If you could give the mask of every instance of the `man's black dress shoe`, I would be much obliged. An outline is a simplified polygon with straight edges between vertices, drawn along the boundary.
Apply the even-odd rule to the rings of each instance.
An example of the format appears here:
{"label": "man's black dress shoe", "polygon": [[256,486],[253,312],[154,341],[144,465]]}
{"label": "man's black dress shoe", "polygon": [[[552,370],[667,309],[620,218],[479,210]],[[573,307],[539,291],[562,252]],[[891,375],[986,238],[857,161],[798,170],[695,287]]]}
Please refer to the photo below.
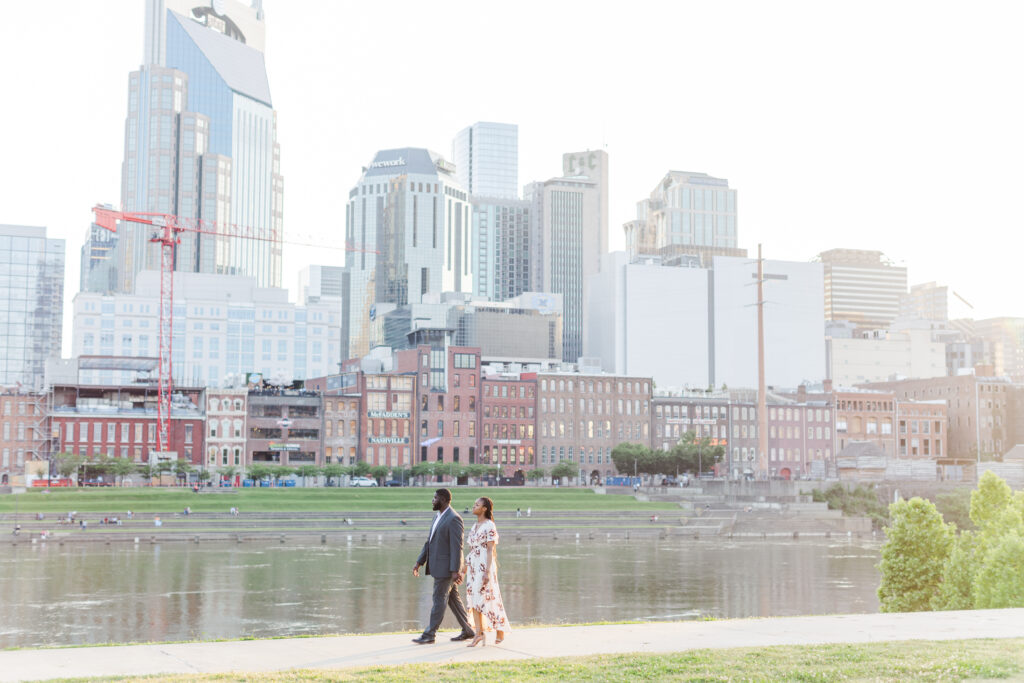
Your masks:
{"label": "man's black dress shoe", "polygon": [[461,641],[470,639],[474,637],[476,633],[469,633],[463,632],[458,635],[451,638],[452,641]]}
{"label": "man's black dress shoe", "polygon": [[412,639],[412,642],[419,644],[432,644],[436,641],[434,638],[425,636],[426,635],[421,635],[420,637]]}

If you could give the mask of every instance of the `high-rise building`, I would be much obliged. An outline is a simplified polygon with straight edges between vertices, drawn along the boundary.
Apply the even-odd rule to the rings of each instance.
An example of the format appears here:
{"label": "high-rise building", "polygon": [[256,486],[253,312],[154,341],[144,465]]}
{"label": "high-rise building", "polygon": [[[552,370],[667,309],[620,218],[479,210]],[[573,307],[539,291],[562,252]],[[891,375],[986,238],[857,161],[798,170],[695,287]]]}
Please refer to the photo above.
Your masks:
{"label": "high-rise building", "polygon": [[[574,362],[587,353],[584,342],[587,325],[590,277],[598,272],[601,255],[607,251],[607,221],[602,222],[602,186],[599,180],[579,175],[532,183],[525,187],[526,199],[531,202],[531,226],[528,249],[533,291],[561,294],[563,299],[563,361]],[[594,156],[602,162],[592,170],[603,170],[606,178],[607,154],[594,151]]]}
{"label": "high-rise building", "polygon": [[1008,376],[1017,381],[1024,380],[1024,318],[1016,317],[1001,317],[974,321],[974,329],[977,336],[990,344],[991,348],[994,375],[999,376]]}
{"label": "high-rise building", "polygon": [[887,328],[899,314],[901,297],[907,293],[907,268],[895,265],[879,251],[844,249],[833,249],[820,253],[817,258],[824,266],[824,289],[825,320],[830,321],[847,320],[863,328]]}
{"label": "high-rise building", "polygon": [[[586,355],[601,359],[602,367],[620,374],[653,376],[659,386],[704,388],[708,386],[757,387],[758,380],[756,287],[757,262],[738,257],[715,256],[710,269],[680,264],[665,266],[654,256],[630,262],[625,252],[615,252],[604,257],[601,272],[592,279],[588,335],[590,349]],[[765,260],[765,339],[767,384],[794,387],[803,382],[823,379],[826,370],[823,316],[818,308],[823,289],[820,264]]]}
{"label": "high-rise building", "polygon": [[684,254],[700,256],[703,266],[710,266],[713,255],[746,256],[746,251],[738,247],[737,208],[736,190],[728,188],[728,181],[701,173],[669,171],[647,198],[637,203],[637,218],[624,225],[626,248],[631,260],[641,255],[657,255],[666,259]]}
{"label": "high-rise building", "polygon": [[452,145],[452,159],[455,165],[456,179],[470,194],[505,199],[518,199],[518,125],[512,124],[485,122],[477,122],[463,129],[456,135]]}
{"label": "high-rise building", "polygon": [[938,285],[934,281],[911,286],[909,292],[900,297],[900,304],[899,317],[909,319],[916,319],[944,322],[948,321],[948,287]]}
{"label": "high-rise building", "polygon": [[609,189],[609,161],[607,152],[599,150],[589,150],[582,152],[563,154],[563,176],[567,178],[587,178],[595,182],[598,197],[596,212],[596,234],[598,253],[595,260],[599,259],[601,255],[608,253],[608,237],[609,215],[608,211]]}
{"label": "high-rise building", "polygon": [[475,278],[473,293],[495,301],[501,301],[518,296],[531,287],[530,232],[530,202],[523,200],[472,196],[472,224],[473,240],[476,247],[473,253],[473,267]]}
{"label": "high-rise building", "polygon": [[45,227],[0,225],[0,350],[0,385],[21,385],[27,389],[42,388],[46,358],[59,357],[61,353],[65,247],[64,239],[47,239]]}
{"label": "high-rise building", "polygon": [[116,291],[118,286],[117,247],[118,235],[92,223],[88,232],[81,251],[80,280],[80,291],[107,293]]}
{"label": "high-rise building", "polygon": [[370,348],[372,323],[385,304],[390,308],[434,300],[443,292],[472,292],[474,286],[472,237],[469,194],[455,179],[453,165],[435,153],[419,147],[379,151],[349,194],[346,210],[345,237],[354,250],[346,254],[350,283],[346,324],[349,331],[349,356],[365,356]]}
{"label": "high-rise building", "polygon": [[[175,384],[218,387],[244,377],[246,373],[257,372],[276,382],[324,375],[336,370],[341,354],[341,323],[338,303],[329,299],[309,300],[303,305],[289,303],[286,289],[258,287],[253,277],[179,273],[175,278],[172,368]],[[154,359],[159,354],[159,272],[143,271],[138,277],[139,293],[106,295],[81,291],[74,300],[72,356],[116,356]],[[81,383],[108,385],[135,381],[134,370],[105,369],[82,370]]]}
{"label": "high-rise building", "polygon": [[[169,213],[183,218],[241,226],[259,240],[184,233],[176,250],[176,270],[187,272],[248,275],[265,287],[281,287],[281,244],[283,221],[283,180],[280,174],[276,127],[263,53],[263,14],[259,0],[251,7],[235,0],[222,0],[200,7],[190,0],[148,0],[146,11],[146,50],[142,67],[130,75],[121,202],[124,211]],[[149,241],[151,228],[126,222],[119,227],[118,254],[118,291],[133,292],[138,271],[157,267],[159,246]]]}

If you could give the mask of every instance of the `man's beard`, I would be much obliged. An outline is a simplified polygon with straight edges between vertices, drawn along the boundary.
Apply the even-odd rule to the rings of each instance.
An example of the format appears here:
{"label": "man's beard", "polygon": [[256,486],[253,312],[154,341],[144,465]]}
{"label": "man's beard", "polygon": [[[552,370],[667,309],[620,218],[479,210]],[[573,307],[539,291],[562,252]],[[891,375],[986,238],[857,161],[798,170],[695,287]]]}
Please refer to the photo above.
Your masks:
{"label": "man's beard", "polygon": [[435,511],[441,511],[443,508],[445,504],[443,501],[438,500],[433,502],[432,509]]}

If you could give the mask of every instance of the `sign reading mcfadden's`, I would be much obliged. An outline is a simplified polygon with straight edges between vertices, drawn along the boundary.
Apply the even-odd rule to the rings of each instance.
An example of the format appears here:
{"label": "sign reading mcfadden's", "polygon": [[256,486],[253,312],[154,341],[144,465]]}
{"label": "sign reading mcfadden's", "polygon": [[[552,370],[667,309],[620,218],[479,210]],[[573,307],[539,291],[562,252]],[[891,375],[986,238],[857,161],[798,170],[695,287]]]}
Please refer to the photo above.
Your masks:
{"label": "sign reading mcfadden's", "polygon": [[405,158],[400,156],[396,159],[376,161],[371,163],[370,168],[374,168],[393,167],[406,165]]}

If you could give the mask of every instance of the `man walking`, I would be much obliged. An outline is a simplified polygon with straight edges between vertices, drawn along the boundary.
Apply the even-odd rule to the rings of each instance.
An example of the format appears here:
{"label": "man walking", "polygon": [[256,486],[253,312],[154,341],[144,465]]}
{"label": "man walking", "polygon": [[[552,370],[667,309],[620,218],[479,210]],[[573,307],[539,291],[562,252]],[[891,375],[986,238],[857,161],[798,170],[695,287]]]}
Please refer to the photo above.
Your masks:
{"label": "man walking", "polygon": [[463,564],[464,527],[462,518],[450,507],[451,493],[447,488],[440,488],[434,494],[432,505],[437,514],[431,527],[428,538],[413,568],[413,575],[419,577],[419,567],[426,565],[426,573],[434,578],[433,595],[433,604],[427,628],[420,637],[413,639],[416,644],[434,644],[436,632],[442,621],[446,604],[452,610],[463,631],[450,640],[457,641],[466,640],[474,636],[474,631],[468,619],[457,588],[462,581],[461,571]]}

